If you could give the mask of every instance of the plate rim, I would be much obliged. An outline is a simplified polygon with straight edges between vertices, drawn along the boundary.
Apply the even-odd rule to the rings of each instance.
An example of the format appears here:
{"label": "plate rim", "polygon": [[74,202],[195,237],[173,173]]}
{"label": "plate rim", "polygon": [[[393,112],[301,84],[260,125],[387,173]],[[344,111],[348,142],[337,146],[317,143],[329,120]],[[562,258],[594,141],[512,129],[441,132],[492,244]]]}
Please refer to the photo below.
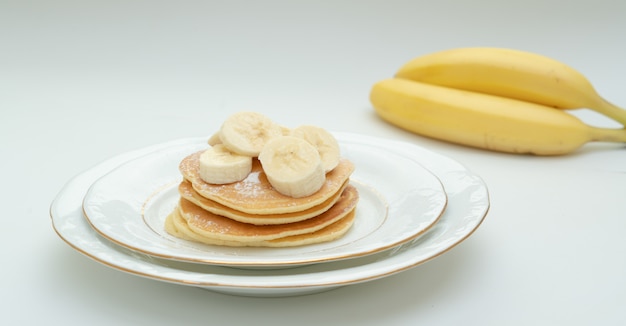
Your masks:
{"label": "plate rim", "polygon": [[[307,284],[288,282],[284,277],[280,277],[280,284],[267,284],[267,279],[256,283],[249,277],[239,277],[233,274],[226,277],[236,278],[237,282],[211,280],[216,274],[191,276],[198,273],[151,262],[152,258],[141,254],[142,258],[132,254],[130,250],[120,247],[97,235],[80,215],[80,199],[74,208],[61,209],[60,204],[69,191],[77,187],[85,191],[90,182],[85,180],[90,178],[99,169],[110,170],[123,162],[133,155],[138,156],[147,151],[164,145],[157,144],[113,157],[73,177],[63,186],[50,205],[50,216],[54,230],[60,238],[76,251],[106,266],[138,276],[182,285],[195,286],[218,292],[240,295],[270,296],[275,292],[282,292],[291,295],[305,294],[342,286],[369,281],[398,273],[412,268],[435,258],[447,252],[472,235],[484,221],[490,209],[490,200],[489,191],[483,180],[459,163],[447,157],[411,143],[388,139],[396,144],[418,149],[456,166],[456,171],[466,172],[485,195],[481,199],[482,204],[480,212],[473,212],[473,224],[464,230],[462,234],[444,247],[422,258],[402,260],[402,264],[390,268],[385,262],[404,254],[394,253],[383,259],[370,263],[364,263],[358,266],[338,269],[344,277],[334,278],[322,277],[323,281],[312,282],[316,277],[307,277]],[[123,262],[117,261],[79,243],[85,236],[89,237],[108,252],[125,257]],[[78,236],[67,231],[64,224],[71,214],[79,223],[83,223],[87,233]],[[368,272],[356,277],[345,277],[351,269],[367,268]],[[328,274],[334,271],[312,271],[305,275]],[[381,264],[384,266],[383,271],[373,271],[372,266],[377,267]],[[419,246],[408,248],[406,252],[414,252]],[[137,267],[148,266],[150,271],[141,270]],[[65,216],[59,216],[60,211],[66,210]],[[164,143],[172,144],[185,139]],[[407,243],[399,247],[407,247]],[[181,263],[187,265],[192,265],[192,263]],[[138,266],[128,266],[133,263]]]}

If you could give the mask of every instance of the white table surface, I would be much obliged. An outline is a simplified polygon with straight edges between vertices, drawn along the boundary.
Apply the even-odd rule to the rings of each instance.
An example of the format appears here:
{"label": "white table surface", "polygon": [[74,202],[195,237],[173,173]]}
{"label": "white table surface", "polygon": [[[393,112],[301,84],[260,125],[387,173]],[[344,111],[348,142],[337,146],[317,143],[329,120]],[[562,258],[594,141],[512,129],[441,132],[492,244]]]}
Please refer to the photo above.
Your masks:
{"label": "white table surface", "polygon": [[[261,1],[2,1],[0,5],[0,129],[2,220],[0,286],[0,325],[185,325],[323,324],[394,325],[622,325],[626,323],[626,151],[624,144],[588,144],[572,155],[557,157],[516,156],[471,149],[409,134],[379,120],[367,100],[372,83],[392,75],[396,68],[415,56],[443,49],[467,46],[502,46],[537,52],[560,60],[584,72],[605,98],[626,108],[626,2],[621,0],[541,1],[449,1]],[[54,233],[48,211],[52,199],[71,177],[116,154],[175,139],[210,135],[229,114],[242,110],[259,111],[286,125],[309,123],[331,129],[402,140],[422,146],[457,160],[482,177],[489,187],[492,208],[482,226],[467,240],[440,257],[400,274],[319,294],[286,298],[254,298],[233,296],[143,278],[106,267],[74,251]],[[606,127],[618,127],[617,123],[583,110],[575,113],[588,123]]]}

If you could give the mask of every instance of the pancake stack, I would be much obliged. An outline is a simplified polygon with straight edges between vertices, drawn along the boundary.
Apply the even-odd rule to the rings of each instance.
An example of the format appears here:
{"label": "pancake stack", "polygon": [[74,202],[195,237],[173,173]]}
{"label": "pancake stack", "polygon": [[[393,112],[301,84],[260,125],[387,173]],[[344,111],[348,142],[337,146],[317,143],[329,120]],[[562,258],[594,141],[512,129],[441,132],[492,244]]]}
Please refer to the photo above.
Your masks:
{"label": "pancake stack", "polygon": [[359,197],[357,189],[351,185],[349,179],[354,169],[353,163],[345,158],[340,158],[337,166],[325,174],[324,182],[319,190],[310,195],[296,198],[278,192],[269,181],[258,158],[253,158],[251,170],[243,180],[224,184],[215,184],[204,181],[200,174],[200,158],[204,151],[200,151],[187,156],[180,162],[179,169],[184,179],[178,186],[180,199],[176,207],[166,220],[165,228],[168,233],[178,238],[212,245],[266,247],[290,247],[332,241],[344,235],[354,223],[355,211]]}

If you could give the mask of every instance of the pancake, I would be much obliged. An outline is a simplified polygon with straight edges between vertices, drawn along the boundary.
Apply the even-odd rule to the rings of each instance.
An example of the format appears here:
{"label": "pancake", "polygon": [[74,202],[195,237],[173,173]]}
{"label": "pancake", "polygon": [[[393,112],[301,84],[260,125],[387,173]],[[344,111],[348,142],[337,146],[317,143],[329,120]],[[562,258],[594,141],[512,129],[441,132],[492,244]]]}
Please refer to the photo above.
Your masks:
{"label": "pancake", "polygon": [[350,229],[354,222],[355,216],[355,209],[351,209],[353,210],[337,221],[315,232],[262,241],[252,242],[243,242],[224,240],[206,237],[199,234],[190,229],[184,218],[180,215],[179,210],[175,210],[167,217],[165,225],[167,232],[181,239],[212,245],[228,246],[235,247],[251,246],[256,247],[292,247],[332,241],[341,237]]}
{"label": "pancake", "polygon": [[266,177],[258,158],[253,160],[252,170],[246,179],[231,184],[219,185],[206,183],[199,177],[199,158],[203,151],[199,151],[184,158],[181,162],[179,168],[184,178],[192,184],[194,190],[201,196],[237,211],[253,214],[263,215],[299,212],[320,205],[339,192],[354,170],[354,164],[346,159],[340,159],[339,165],[334,169],[326,174],[326,181],[320,190],[309,196],[301,198],[295,198],[283,195],[273,189]]}
{"label": "pancake", "polygon": [[317,216],[331,208],[337,201],[349,182],[344,183],[338,192],[321,204],[299,212],[286,213],[280,214],[251,214],[239,211],[233,209],[206,198],[196,192],[189,181],[185,180],[180,184],[178,189],[181,197],[204,209],[214,214],[230,218],[240,222],[258,225],[278,224],[293,223]]}
{"label": "pancake", "polygon": [[[189,232],[183,232],[187,228],[202,238],[206,238],[205,243],[228,242],[241,243],[241,245],[253,245],[266,241],[293,236],[314,233],[342,219],[355,209],[359,198],[358,192],[355,187],[348,185],[341,195],[339,199],[330,209],[319,215],[299,222],[273,225],[256,225],[240,222],[211,213],[185,199],[181,198],[174,214],[175,230],[184,233],[189,236]],[[176,213],[182,218],[185,223],[176,223]],[[176,236],[178,232],[171,232]]]}
{"label": "pancake", "polygon": [[[182,219],[177,208],[165,218],[164,228],[167,233],[179,239],[188,240],[192,241],[194,239],[185,235],[177,225],[177,220]],[[183,219],[184,224],[185,223]]]}

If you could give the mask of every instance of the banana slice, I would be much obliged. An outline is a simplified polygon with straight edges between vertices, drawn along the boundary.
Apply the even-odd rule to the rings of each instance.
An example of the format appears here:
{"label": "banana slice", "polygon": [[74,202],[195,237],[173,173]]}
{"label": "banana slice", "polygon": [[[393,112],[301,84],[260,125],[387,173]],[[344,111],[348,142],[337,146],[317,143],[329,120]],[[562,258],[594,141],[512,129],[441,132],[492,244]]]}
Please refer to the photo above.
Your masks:
{"label": "banana slice", "polygon": [[296,128],[291,131],[291,136],[302,138],[314,146],[318,150],[325,172],[328,172],[332,170],[338,165],[340,157],[340,150],[338,142],[332,134],[326,130],[316,126],[304,125]]}
{"label": "banana slice", "polygon": [[254,112],[238,112],[227,118],[222,125],[219,134],[221,142],[231,151],[238,154],[254,157],[258,156],[265,145],[270,139],[283,136],[283,128],[264,115]]}
{"label": "banana slice", "polygon": [[270,140],[265,146],[259,155],[259,159],[268,180],[274,189],[284,195],[296,198],[305,197],[317,192],[325,182],[325,173],[320,156],[316,148],[304,139],[291,136],[282,136]]}
{"label": "banana slice", "polygon": [[287,136],[291,134],[292,129],[286,126],[280,125],[280,126],[282,133],[283,136]]}
{"label": "banana slice", "polygon": [[199,159],[199,174],[201,179],[207,183],[216,184],[226,184],[240,181],[246,178],[251,171],[252,165],[252,157],[241,155],[230,152],[223,144],[218,144],[211,147],[202,153]]}
{"label": "banana slice", "polygon": [[218,132],[220,131],[216,132],[212,135],[209,137],[208,141],[207,141],[210,146],[215,146],[213,145],[221,144],[222,143],[220,137],[220,133]]}

